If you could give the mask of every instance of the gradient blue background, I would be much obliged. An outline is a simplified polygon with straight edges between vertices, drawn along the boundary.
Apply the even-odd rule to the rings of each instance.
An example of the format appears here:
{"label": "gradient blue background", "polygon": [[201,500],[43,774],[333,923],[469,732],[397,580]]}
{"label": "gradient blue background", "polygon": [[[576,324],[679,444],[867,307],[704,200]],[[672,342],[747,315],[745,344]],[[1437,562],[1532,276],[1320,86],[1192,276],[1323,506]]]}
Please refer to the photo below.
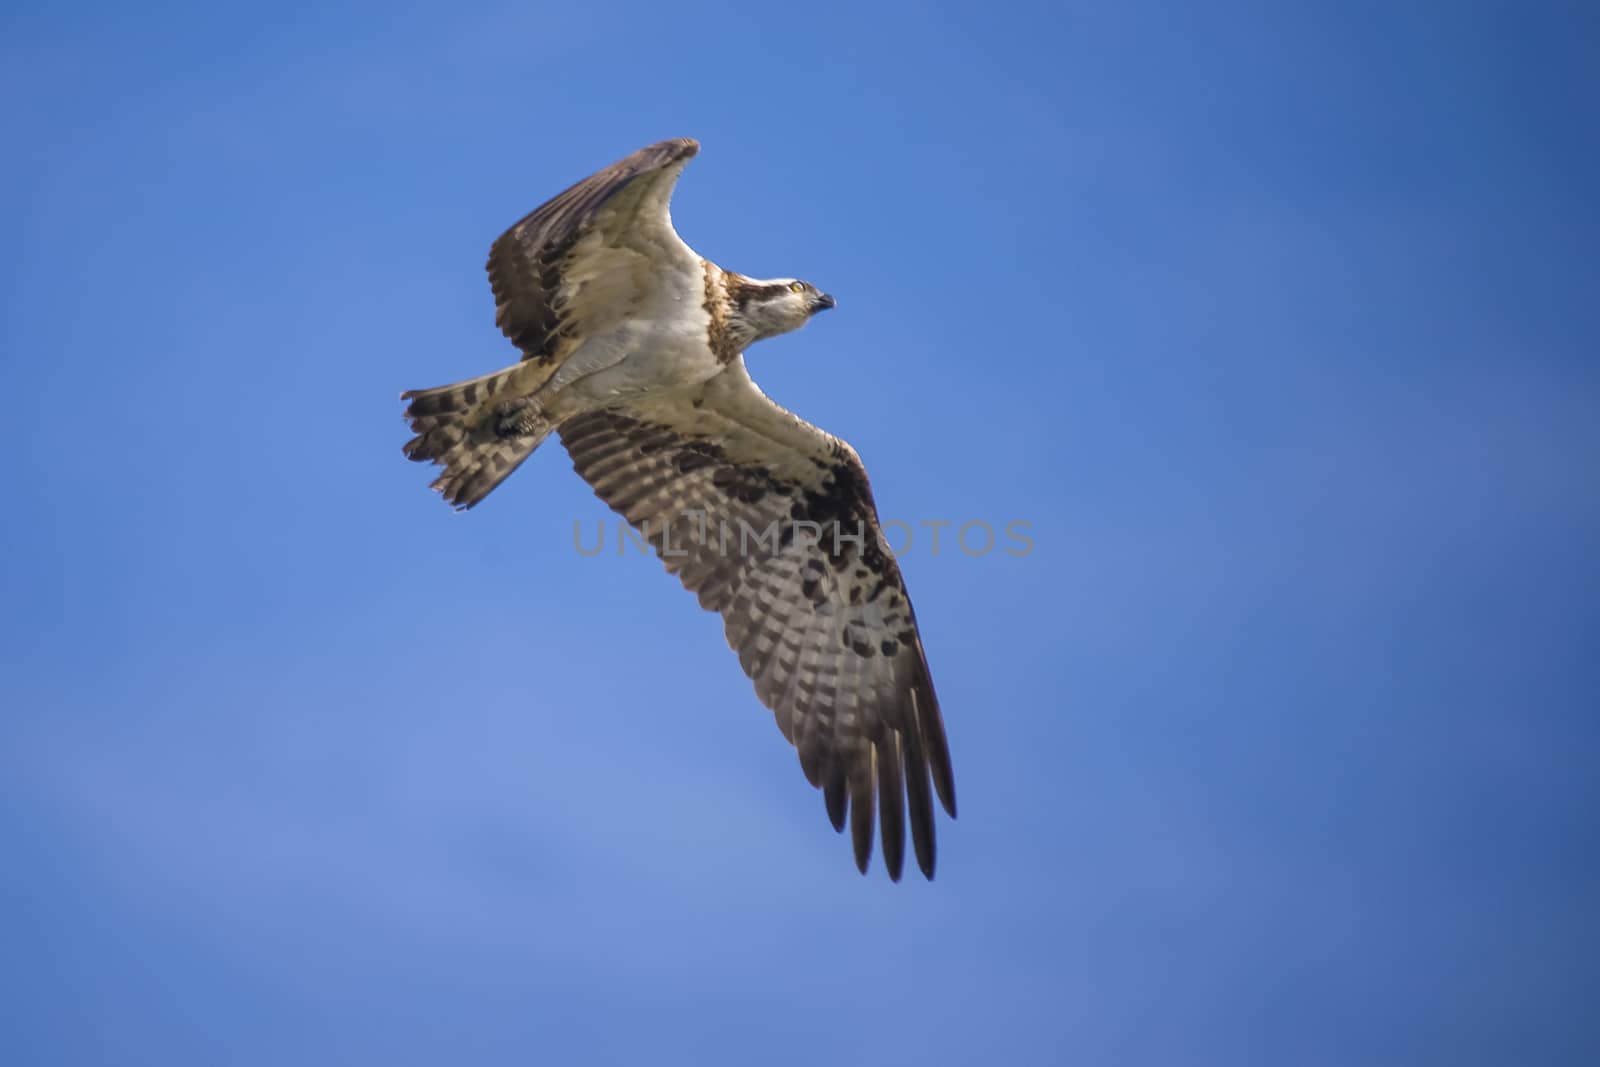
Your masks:
{"label": "gradient blue background", "polygon": [[[832,6],[808,3],[310,7],[67,6],[0,16],[6,495],[0,656],[0,1059],[9,1064],[636,1063],[1571,1064],[1600,1062],[1600,872],[1594,779],[1600,748],[1600,399],[1594,6],[1500,4]],[[947,713],[962,807],[942,835],[938,881],[862,879],[709,617],[646,557],[578,557],[571,529],[609,516],[552,444],[474,514],[451,515],[402,456],[398,395],[509,363],[480,266],[494,235],[565,184],[651,140],[685,134],[705,143],[677,193],[675,220],[696,249],[733,269],[808,277],[839,296],[839,311],[753,352],[754,374],[776,399],[855,443],[870,465],[885,518],[1033,523],[1032,555],[971,557],[918,542],[904,560]]]}

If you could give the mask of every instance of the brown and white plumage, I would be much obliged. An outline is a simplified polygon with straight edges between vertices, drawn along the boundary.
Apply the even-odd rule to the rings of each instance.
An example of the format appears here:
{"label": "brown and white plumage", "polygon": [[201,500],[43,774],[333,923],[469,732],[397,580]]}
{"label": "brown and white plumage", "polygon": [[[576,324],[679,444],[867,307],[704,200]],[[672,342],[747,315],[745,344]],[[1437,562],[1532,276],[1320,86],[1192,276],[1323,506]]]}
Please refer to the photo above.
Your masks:
{"label": "brown and white plumage", "polygon": [[524,365],[464,383],[403,394],[416,436],[405,448],[408,458],[434,461],[446,468],[433,485],[453,507],[471,508],[531,454],[551,428],[533,409],[512,404],[541,390],[587,338],[608,336],[664,301],[686,298],[703,285],[703,262],[673,231],[667,209],[671,189],[687,160],[699,151],[696,141],[681,139],[652,145],[570,187],[511,227],[492,246],[487,267],[497,304],[496,324],[521,351]]}
{"label": "brown and white plumage", "polygon": [[497,303],[496,324],[528,359],[559,361],[580,339],[647,310],[653,301],[696,293],[702,281],[702,259],[675,234],[668,211],[671,191],[686,162],[700,150],[697,141],[681,139],[651,145],[575,184],[515,224],[493,244],[486,267]]}
{"label": "brown and white plumage", "polygon": [[884,540],[864,468],[853,448],[776,405],[749,379],[742,353],[754,341],[796,328],[834,301],[807,283],[786,279],[759,281],[725,271],[693,253],[672,228],[667,208],[672,186],[698,144],[684,139],[650,146],[568,189],[511,228],[493,246],[488,263],[500,328],[523,352],[523,363],[465,383],[404,394],[415,436],[406,455],[446,466],[435,485],[455,507],[476,505],[554,430],[597,495],[638,529],[704,608],[722,613],[728,641],[825,801],[835,830],[851,824],[856,864],[865,872],[877,819],[886,869],[897,880],[903,864],[906,811],[919,867],[931,879],[935,862],[933,795],[955,816],[953,775],[939,706],[901,573]]}

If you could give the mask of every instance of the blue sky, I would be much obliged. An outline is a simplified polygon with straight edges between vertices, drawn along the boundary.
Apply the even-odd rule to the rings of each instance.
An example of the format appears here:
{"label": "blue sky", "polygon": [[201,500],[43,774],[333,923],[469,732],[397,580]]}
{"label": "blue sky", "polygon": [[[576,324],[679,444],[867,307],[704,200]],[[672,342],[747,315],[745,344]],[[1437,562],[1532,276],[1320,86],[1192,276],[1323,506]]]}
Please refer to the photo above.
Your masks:
{"label": "blue sky", "polygon": [[[849,1062],[1204,1064],[1558,1064],[1600,1060],[1596,692],[1600,682],[1600,450],[1593,61],[1600,23],[1583,5],[869,5],[643,5],[61,6],[0,14],[5,359],[13,483],[0,532],[0,771],[1,1057],[7,1063]],[[942,824],[938,881],[862,879],[709,617],[650,558],[577,555],[571,527],[608,516],[552,443],[472,515],[451,515],[402,456],[398,395],[509,363],[481,268],[490,240],[543,198],[638,146],[671,135],[704,142],[674,200],[677,225],[697,250],[734,270],[807,277],[840,298],[837,312],[752,352],[752,373],[776,399],[858,446],[886,518],[1033,524],[1028,557],[914,549],[903,558],[949,724],[962,818]]]}

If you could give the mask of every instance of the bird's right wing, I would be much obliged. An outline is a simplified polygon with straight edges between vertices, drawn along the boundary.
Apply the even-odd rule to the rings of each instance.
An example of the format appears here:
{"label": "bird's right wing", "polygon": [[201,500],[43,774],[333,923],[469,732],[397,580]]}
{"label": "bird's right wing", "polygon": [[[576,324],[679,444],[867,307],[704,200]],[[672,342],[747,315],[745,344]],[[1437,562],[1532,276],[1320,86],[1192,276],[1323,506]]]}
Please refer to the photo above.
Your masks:
{"label": "bird's right wing", "polygon": [[672,190],[687,161],[699,151],[698,141],[678,138],[648,146],[570,187],[512,226],[491,247],[487,268],[497,304],[496,323],[526,358],[557,363],[584,338],[637,314],[657,298],[678,301],[703,291],[703,261],[673,230],[668,207]]}

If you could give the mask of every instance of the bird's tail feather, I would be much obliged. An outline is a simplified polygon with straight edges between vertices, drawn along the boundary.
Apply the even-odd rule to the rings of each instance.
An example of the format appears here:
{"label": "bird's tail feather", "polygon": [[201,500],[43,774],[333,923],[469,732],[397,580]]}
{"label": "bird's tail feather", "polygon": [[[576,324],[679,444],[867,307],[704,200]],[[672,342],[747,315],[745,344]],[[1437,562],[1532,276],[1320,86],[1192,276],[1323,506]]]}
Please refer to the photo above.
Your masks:
{"label": "bird's tail feather", "polygon": [[404,392],[400,399],[410,402],[404,414],[416,435],[404,447],[405,456],[415,461],[432,461],[445,469],[431,485],[452,506],[461,511],[475,506],[518,467],[545,439],[553,427],[530,397],[504,395],[505,389],[520,368],[514,367],[443,387]]}

